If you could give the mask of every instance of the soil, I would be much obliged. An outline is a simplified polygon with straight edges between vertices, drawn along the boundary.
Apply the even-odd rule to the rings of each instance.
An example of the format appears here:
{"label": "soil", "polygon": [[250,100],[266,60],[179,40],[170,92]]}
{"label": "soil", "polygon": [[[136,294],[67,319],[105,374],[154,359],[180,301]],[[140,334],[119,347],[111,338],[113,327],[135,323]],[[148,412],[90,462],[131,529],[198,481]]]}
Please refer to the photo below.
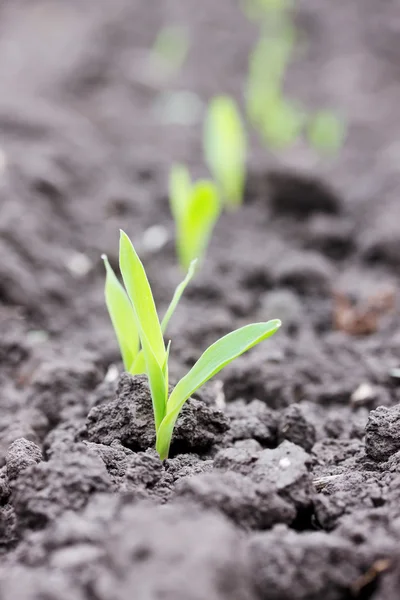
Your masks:
{"label": "soil", "polygon": [[[257,26],[248,22],[234,0],[165,0],[161,3],[136,0],[16,0],[0,3],[0,141],[1,145],[0,218],[0,600],[229,600],[398,600],[400,585],[400,341],[398,292],[400,260],[399,146],[400,134],[400,31],[397,0],[298,1],[296,17],[305,44],[288,73],[287,91],[311,108],[326,107],[342,111],[348,123],[348,138],[337,158],[320,158],[302,142],[279,154],[254,144],[244,206],[237,212],[222,215],[202,270],[188,290],[170,326],[172,383],[189,368],[210,342],[243,323],[281,317],[284,326],[277,335],[231,365],[187,403],[177,423],[170,458],[162,464],[155,453],[150,396],[146,378],[124,374],[103,299],[104,270],[100,256],[105,252],[117,264],[118,227],[128,232],[145,262],[161,314],[181,276],[174,257],[173,228],[166,196],[167,173],[173,160],[184,160],[197,176],[205,173],[201,155],[201,120],[208,97],[225,91],[242,100],[248,53],[257,38]],[[191,42],[188,58],[180,72],[167,79],[148,54],[161,27],[177,23],[187,27]],[[174,106],[181,91],[191,92],[191,105],[177,112]]]}

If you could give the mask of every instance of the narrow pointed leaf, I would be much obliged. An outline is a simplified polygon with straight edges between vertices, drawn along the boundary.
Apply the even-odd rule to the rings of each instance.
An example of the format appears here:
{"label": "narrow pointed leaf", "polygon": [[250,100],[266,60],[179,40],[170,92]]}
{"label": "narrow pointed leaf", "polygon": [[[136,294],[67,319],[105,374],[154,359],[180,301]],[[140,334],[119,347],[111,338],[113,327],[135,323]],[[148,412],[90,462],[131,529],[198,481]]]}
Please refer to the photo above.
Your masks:
{"label": "narrow pointed leaf", "polygon": [[164,375],[164,364],[160,365],[150,345],[144,332],[141,332],[141,340],[146,366],[146,372],[148,377],[152,400],[156,433],[165,415],[166,409],[166,401],[168,393]]}
{"label": "narrow pointed leaf", "polygon": [[282,323],[278,320],[272,320],[265,323],[250,324],[228,334],[213,344],[206,350],[188,373],[178,383],[171,394],[167,403],[166,414],[157,432],[157,449],[162,459],[167,458],[173,430],[176,420],[186,400],[200,387],[236,358],[262,341],[273,335],[279,328]]}
{"label": "narrow pointed leaf", "polygon": [[258,129],[268,116],[270,109],[270,100],[271,96],[281,95],[284,77],[292,56],[295,34],[291,24],[285,23],[280,29],[279,35],[271,36],[262,35],[250,54],[249,65],[249,73],[246,88],[246,108],[247,116],[254,126]]}
{"label": "narrow pointed leaf", "polygon": [[198,180],[192,188],[190,199],[185,213],[182,217],[178,225],[178,250],[180,263],[184,269],[188,269],[191,262],[197,258],[201,259],[205,253],[211,234],[220,212],[220,201],[218,192],[216,187],[211,181],[203,180]]}
{"label": "narrow pointed leaf", "polygon": [[168,399],[169,391],[169,378],[168,363],[170,351],[171,344],[171,340],[170,340],[167,345],[165,361],[163,367],[163,371],[165,390],[165,410],[166,408]]}
{"label": "narrow pointed leaf", "polygon": [[192,186],[190,175],[188,170],[184,165],[178,164],[174,164],[171,169],[169,179],[169,196],[171,212],[176,223],[179,223],[186,211],[187,204],[189,200]]}
{"label": "narrow pointed leaf", "polygon": [[197,259],[196,259],[191,262],[186,276],[182,282],[178,285],[175,291],[171,302],[161,323],[161,329],[164,334],[171,318],[179,302],[184,291],[188,284],[194,276],[196,267]]}
{"label": "narrow pointed leaf", "polygon": [[305,115],[301,108],[287,101],[282,97],[278,95],[275,97],[271,96],[265,103],[265,117],[260,125],[260,129],[265,143],[274,148],[281,149],[291,146],[299,137],[304,126],[305,120]]}
{"label": "narrow pointed leaf", "polygon": [[345,138],[345,122],[333,113],[327,110],[323,110],[316,113],[310,120],[307,127],[307,133],[309,142],[316,150],[328,153],[334,154],[338,152],[342,146]]}
{"label": "narrow pointed leaf", "polygon": [[121,230],[120,245],[120,268],[125,286],[133,307],[142,344],[144,351],[144,346],[142,336],[144,336],[155,358],[159,365],[163,364],[165,356],[165,347],[162,333],[151,289],[143,266],[128,236]]}
{"label": "narrow pointed leaf", "polygon": [[246,172],[246,148],[247,144],[245,130],[235,101],[230,96],[217,96],[212,99],[210,103],[204,129],[204,152],[208,166],[219,186],[226,203],[231,206],[237,206],[241,204],[243,196]]}
{"label": "narrow pointed leaf", "polygon": [[146,364],[144,354],[142,349],[141,349],[136,356],[129,369],[129,373],[133,375],[138,375],[146,373]]}
{"label": "narrow pointed leaf", "polygon": [[106,304],[115,333],[118,341],[125,369],[129,369],[136,356],[139,351],[139,338],[134,311],[131,303],[125,290],[116,276],[106,256],[102,255],[106,270],[105,295]]}

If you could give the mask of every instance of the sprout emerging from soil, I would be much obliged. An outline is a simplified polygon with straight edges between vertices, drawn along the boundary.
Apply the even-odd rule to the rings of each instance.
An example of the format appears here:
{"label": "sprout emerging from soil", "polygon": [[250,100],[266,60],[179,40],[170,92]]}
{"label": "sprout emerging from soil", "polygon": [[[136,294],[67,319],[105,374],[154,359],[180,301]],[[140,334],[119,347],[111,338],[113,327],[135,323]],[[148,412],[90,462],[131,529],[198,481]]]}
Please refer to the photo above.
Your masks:
{"label": "sprout emerging from soil", "polygon": [[176,231],[176,247],[179,261],[182,269],[186,270],[194,259],[202,258],[206,250],[212,231],[220,213],[220,200],[217,188],[213,182],[206,180],[200,180],[192,184],[188,170],[185,166],[176,164],[171,168],[169,187],[169,194],[171,211],[174,218]]}
{"label": "sprout emerging from soil", "polygon": [[[165,324],[172,314],[187,283],[191,276],[191,272],[178,288],[164,319],[160,324],[152,292],[143,266],[128,236],[121,230],[119,259],[121,272],[126,291],[118,281],[110,266],[106,263],[107,270],[106,295],[107,303],[120,345],[128,365],[132,358],[136,363],[141,356],[151,391],[156,431],[156,448],[162,460],[168,457],[173,430],[179,414],[186,400],[205,383],[236,358],[276,332],[282,324],[278,319],[247,325],[226,335],[210,346],[201,356],[192,368],[177,384],[169,396],[168,371],[168,360],[171,342],[166,347],[163,336]],[[131,346],[129,342],[131,334],[135,339]],[[132,356],[137,352],[136,359]],[[140,341],[140,353],[138,337]],[[133,371],[137,372],[134,366]]]}
{"label": "sprout emerging from soil", "polygon": [[301,134],[305,120],[304,111],[285,98],[283,91],[283,81],[293,53],[295,35],[291,22],[282,16],[283,20],[278,31],[268,36],[262,35],[252,51],[249,60],[249,70],[246,91],[246,110],[248,119],[260,134],[263,142],[269,147],[276,149],[283,149],[292,145]]}
{"label": "sprout emerging from soil", "polygon": [[242,204],[246,175],[246,163],[247,145],[246,132],[235,100],[229,96],[216,96],[210,101],[204,126],[204,155],[209,168],[220,190],[224,202],[228,208],[236,208]]}

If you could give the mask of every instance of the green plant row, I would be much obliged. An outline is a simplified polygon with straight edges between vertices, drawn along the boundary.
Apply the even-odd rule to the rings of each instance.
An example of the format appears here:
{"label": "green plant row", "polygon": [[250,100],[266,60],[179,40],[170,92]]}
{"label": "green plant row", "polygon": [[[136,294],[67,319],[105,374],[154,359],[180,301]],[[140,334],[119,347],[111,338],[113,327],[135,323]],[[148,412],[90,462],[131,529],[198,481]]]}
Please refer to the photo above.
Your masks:
{"label": "green plant row", "polygon": [[[248,17],[260,23],[260,35],[250,55],[248,73],[245,89],[245,109],[246,121],[252,125],[266,148],[279,151],[292,145],[303,135],[310,146],[320,153],[336,154],[342,146],[345,134],[345,123],[330,110],[307,111],[298,103],[287,99],[284,90],[285,77],[293,57],[297,41],[297,35],[289,12],[293,4],[292,0],[243,0],[242,7]],[[247,165],[247,131],[238,106],[232,97],[225,95],[217,95],[209,102],[204,123],[203,138],[203,155],[212,179],[193,182],[185,165],[173,165],[170,174],[169,196],[172,214],[175,222],[177,255],[182,268],[186,269],[193,258],[204,256],[212,232],[223,208],[234,210],[241,206],[244,196]]]}

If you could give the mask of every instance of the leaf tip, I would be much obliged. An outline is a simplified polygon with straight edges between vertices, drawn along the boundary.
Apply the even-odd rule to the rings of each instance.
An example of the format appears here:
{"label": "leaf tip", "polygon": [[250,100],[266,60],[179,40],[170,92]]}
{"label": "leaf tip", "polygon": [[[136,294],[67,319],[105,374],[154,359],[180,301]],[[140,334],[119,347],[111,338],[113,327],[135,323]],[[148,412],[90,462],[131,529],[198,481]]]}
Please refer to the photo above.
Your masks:
{"label": "leaf tip", "polygon": [[191,260],[188,271],[191,275],[195,273],[196,268],[199,261],[199,260],[200,259],[196,258],[192,260]]}
{"label": "leaf tip", "polygon": [[101,253],[101,258],[103,261],[106,271],[107,274],[110,274],[110,271],[112,271],[108,258],[108,257],[104,252],[102,255]]}

